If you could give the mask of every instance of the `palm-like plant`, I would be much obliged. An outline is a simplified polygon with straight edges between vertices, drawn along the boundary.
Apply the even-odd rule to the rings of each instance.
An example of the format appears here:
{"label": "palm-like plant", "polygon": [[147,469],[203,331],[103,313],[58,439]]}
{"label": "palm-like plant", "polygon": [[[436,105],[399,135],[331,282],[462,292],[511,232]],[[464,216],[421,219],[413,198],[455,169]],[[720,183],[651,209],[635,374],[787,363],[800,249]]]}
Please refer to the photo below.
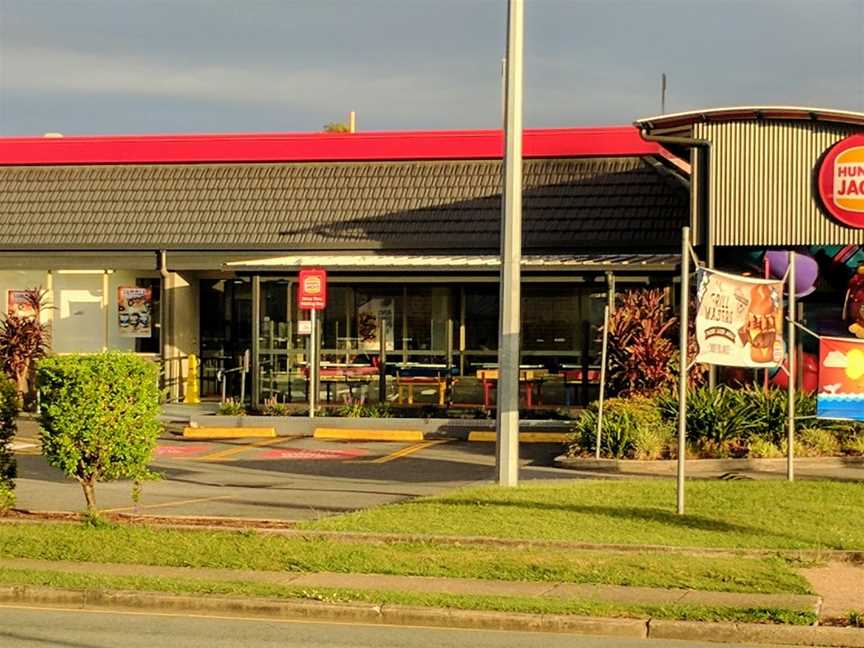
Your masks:
{"label": "palm-like plant", "polygon": [[[679,320],[667,303],[663,289],[630,290],[617,296],[616,311],[610,316],[609,329],[607,377],[610,390],[613,394],[623,395],[638,394],[649,395],[672,386],[678,378],[678,342]],[[697,365],[690,369],[688,378],[691,385],[702,384],[704,376],[704,367]],[[691,317],[688,358],[695,357],[696,352],[694,324]]]}
{"label": "palm-like plant", "polygon": [[4,372],[14,381],[20,394],[25,397],[31,393],[31,376],[36,361],[46,355],[50,345],[50,331],[48,326],[41,321],[41,312],[48,307],[46,298],[47,291],[34,288],[25,291],[25,305],[24,314],[15,313],[7,314],[0,319],[0,363]]}

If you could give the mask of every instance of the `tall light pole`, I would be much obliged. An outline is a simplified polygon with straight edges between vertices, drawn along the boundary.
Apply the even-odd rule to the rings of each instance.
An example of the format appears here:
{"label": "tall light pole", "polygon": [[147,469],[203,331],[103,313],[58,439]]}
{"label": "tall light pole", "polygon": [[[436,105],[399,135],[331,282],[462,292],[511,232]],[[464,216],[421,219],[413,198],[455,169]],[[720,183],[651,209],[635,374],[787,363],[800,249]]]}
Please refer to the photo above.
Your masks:
{"label": "tall light pole", "polygon": [[496,424],[496,466],[498,483],[503,486],[516,486],[518,482],[520,323],[521,228],[522,218],[522,102],[523,0],[508,0],[508,22],[505,90],[505,110],[504,129],[505,141],[502,204],[500,294],[500,311]]}

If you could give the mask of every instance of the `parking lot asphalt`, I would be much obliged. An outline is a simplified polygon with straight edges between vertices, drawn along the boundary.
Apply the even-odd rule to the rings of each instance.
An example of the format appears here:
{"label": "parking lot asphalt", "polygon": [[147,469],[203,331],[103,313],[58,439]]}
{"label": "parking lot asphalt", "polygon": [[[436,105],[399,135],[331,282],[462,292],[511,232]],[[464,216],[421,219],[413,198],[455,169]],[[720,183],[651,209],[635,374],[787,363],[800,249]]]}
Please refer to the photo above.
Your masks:
{"label": "parking lot asphalt", "polygon": [[[152,468],[162,479],[146,483],[138,507],[131,500],[129,482],[101,483],[95,492],[100,510],[172,516],[209,516],[288,520],[310,519],[447,491],[464,485],[494,480],[494,444],[451,441],[426,441],[415,443],[322,441],[306,437],[203,441],[165,435],[158,443]],[[37,427],[32,421],[21,421],[16,444],[19,477],[16,481],[17,507],[33,511],[81,511],[84,506],[80,486],[48,465],[39,452]],[[575,478],[574,472],[551,467],[553,458],[562,451],[559,444],[532,444],[522,446],[521,479]]]}

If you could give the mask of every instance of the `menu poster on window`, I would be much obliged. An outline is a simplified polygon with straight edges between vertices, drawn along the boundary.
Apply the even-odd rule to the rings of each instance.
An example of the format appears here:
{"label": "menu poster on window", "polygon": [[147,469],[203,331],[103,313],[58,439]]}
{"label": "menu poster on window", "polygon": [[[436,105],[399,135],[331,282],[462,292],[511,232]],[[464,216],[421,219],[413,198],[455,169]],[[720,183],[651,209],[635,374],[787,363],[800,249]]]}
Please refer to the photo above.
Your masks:
{"label": "menu poster on window", "polygon": [[35,318],[37,313],[35,295],[33,290],[13,290],[11,289],[7,291],[7,312],[9,316],[15,316],[24,319],[28,319]]}
{"label": "menu poster on window", "polygon": [[696,362],[724,366],[751,367],[772,367],[780,365],[784,355],[783,332],[783,283],[778,281],[755,279],[700,268],[697,277],[696,337],[699,351]]}
{"label": "menu poster on window", "polygon": [[151,288],[129,287],[118,287],[117,295],[119,333],[121,337],[148,338],[152,336],[152,292]]}
{"label": "menu poster on window", "polygon": [[393,351],[395,347],[394,342],[395,338],[394,331],[394,315],[395,311],[393,298],[371,298],[358,304],[357,313],[357,329],[360,349],[367,351],[376,351],[380,349],[379,330],[379,322],[383,322],[385,330],[385,342],[387,351]]}

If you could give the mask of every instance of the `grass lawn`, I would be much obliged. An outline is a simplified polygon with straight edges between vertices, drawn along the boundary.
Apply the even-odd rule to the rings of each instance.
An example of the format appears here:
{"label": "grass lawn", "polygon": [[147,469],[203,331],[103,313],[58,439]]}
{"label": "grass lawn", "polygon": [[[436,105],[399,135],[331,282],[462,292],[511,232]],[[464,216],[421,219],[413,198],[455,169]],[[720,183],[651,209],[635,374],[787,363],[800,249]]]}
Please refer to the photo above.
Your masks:
{"label": "grass lawn", "polygon": [[489,486],[467,488],[444,496],[431,497],[306,523],[305,528],[340,530],[478,536],[531,539],[550,539],[599,543],[654,544],[677,546],[797,549],[864,549],[864,524],[860,521],[864,505],[864,483],[816,481],[687,481],[687,516],[675,515],[675,482],[670,480],[581,481],[531,483],[512,489]]}
{"label": "grass lawn", "polygon": [[218,532],[156,529],[135,525],[29,524],[0,524],[0,558],[26,558],[50,560],[303,572],[377,573],[384,574],[474,578],[498,580],[551,581],[657,587],[687,588],[717,591],[780,593],[809,593],[808,585],[790,562],[779,557],[749,558],[733,556],[694,556],[665,551],[626,553],[545,548],[461,546],[419,542],[378,543],[372,542],[345,542],[316,538],[289,538],[252,532],[224,531]]}
{"label": "grass lawn", "polygon": [[69,574],[0,568],[0,585],[37,586],[82,590],[107,589],[182,594],[216,595],[311,600],[333,603],[363,602],[377,604],[441,607],[462,609],[547,614],[566,614],[587,616],[680,619],[686,620],[779,623],[808,625],[817,621],[814,613],[775,608],[731,608],[719,606],[655,605],[614,604],[582,599],[561,600],[519,597],[452,595],[322,588],[312,590],[296,587],[229,581],[201,581],[192,579],[116,576],[93,574]]}

